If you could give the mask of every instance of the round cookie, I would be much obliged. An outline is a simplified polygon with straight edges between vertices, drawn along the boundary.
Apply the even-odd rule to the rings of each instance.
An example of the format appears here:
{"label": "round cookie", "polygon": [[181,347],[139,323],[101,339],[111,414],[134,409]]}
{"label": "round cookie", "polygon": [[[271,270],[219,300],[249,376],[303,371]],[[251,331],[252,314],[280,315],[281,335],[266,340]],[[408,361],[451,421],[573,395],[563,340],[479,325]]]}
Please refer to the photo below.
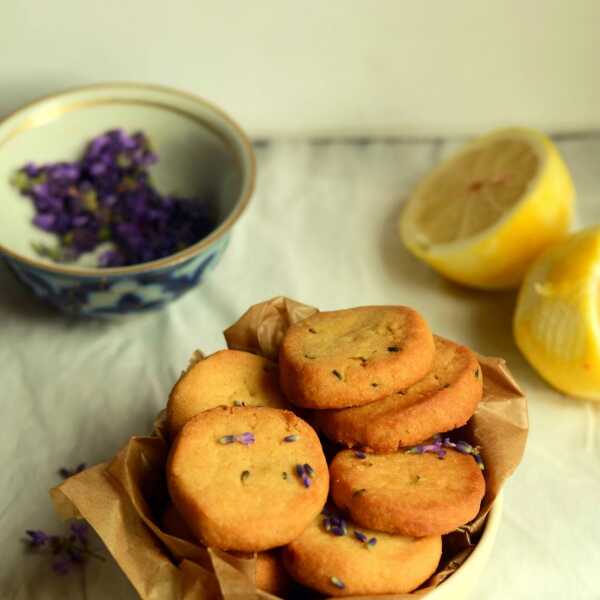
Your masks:
{"label": "round cookie", "polygon": [[432,369],[424,378],[406,389],[390,395],[383,399],[365,406],[337,410],[315,411],[311,412],[311,420],[327,437],[350,447],[359,446],[378,452],[392,452],[401,447],[417,444],[439,432],[449,431],[465,424],[475,411],[482,396],[482,376],[480,367],[474,354],[467,348],[435,335],[435,354]]}
{"label": "round cookie", "polygon": [[167,464],[167,482],[171,499],[196,537],[211,546],[226,550],[253,552],[284,545],[299,535],[324,505],[329,490],[329,472],[319,439],[311,427],[291,412],[265,407],[218,407],[201,413],[186,423],[172,445]]}
{"label": "round cookie", "polygon": [[275,364],[260,356],[246,352],[234,350],[222,350],[194,363],[181,376],[171,391],[167,406],[167,424],[170,435],[173,439],[187,421],[201,412],[220,405],[233,406],[241,405],[268,406],[275,408],[285,408],[287,404],[279,388],[277,368]]}
{"label": "round cookie", "polygon": [[480,469],[473,457],[448,449],[443,459],[439,459],[435,454],[409,454],[402,452],[387,454],[368,454],[346,450],[339,453],[330,465],[331,488],[332,498],[338,507],[347,511],[358,525],[382,531],[416,537],[445,534],[470,521],[478,514],[485,491],[485,481]]}
{"label": "round cookie", "polygon": [[434,346],[432,335],[427,324],[415,310],[401,306],[368,306],[351,309],[317,313],[290,327],[283,339],[279,356],[281,386],[289,400],[300,407],[321,409],[357,406],[376,401],[421,379],[430,368],[433,360]]}
{"label": "round cookie", "polygon": [[283,553],[284,565],[292,577],[301,584],[330,596],[375,595],[382,594],[407,593],[417,588],[434,573],[440,560],[442,545],[441,536],[431,536],[418,539],[378,532],[356,527],[351,523],[342,521],[342,527],[330,527],[328,532],[326,528],[332,519],[321,515],[314,520],[302,534],[285,548]]}

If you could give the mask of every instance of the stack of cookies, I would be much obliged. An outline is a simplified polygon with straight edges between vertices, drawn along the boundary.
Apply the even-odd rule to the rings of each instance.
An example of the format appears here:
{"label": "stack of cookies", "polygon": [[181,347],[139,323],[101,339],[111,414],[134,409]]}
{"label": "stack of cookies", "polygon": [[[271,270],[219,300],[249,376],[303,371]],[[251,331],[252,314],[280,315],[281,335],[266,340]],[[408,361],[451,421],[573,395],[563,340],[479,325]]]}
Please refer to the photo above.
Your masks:
{"label": "stack of cookies", "polygon": [[[256,587],[286,597],[291,578],[304,586],[331,596],[403,593],[416,589],[436,571],[442,551],[442,537],[476,517],[486,488],[478,451],[466,443],[443,434],[467,423],[482,396],[482,374],[476,358],[468,348],[433,335],[424,319],[415,310],[399,306],[377,306],[318,313],[290,327],[282,341],[278,365],[252,353],[223,350],[193,364],[173,387],[167,407],[167,421],[172,444],[166,473],[172,504],[165,513],[163,527],[168,533],[216,548],[257,557]],[[317,430],[335,450],[328,465]]]}

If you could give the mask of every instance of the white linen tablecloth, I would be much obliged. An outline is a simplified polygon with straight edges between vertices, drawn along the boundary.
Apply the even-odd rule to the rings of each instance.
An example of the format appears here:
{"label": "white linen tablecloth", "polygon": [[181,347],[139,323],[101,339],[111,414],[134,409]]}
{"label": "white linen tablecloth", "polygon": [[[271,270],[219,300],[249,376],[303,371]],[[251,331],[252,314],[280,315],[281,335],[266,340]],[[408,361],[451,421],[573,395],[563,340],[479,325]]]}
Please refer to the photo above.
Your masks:
{"label": "white linen tablecloth", "polygon": [[[402,303],[418,308],[438,333],[468,344],[483,354],[503,356],[529,397],[530,437],[523,463],[506,487],[504,516],[492,557],[473,599],[600,599],[600,404],[568,398],[550,389],[528,366],[516,348],[510,331],[515,293],[487,293],[468,290],[446,282],[406,252],[395,232],[400,205],[412,185],[441,157],[449,153],[458,142],[397,140],[338,142],[323,141],[257,142],[258,188],[247,212],[237,226],[223,261],[202,285],[161,311],[111,322],[85,321],[65,317],[42,304],[16,282],[4,265],[0,265],[0,342],[1,420],[0,451],[3,461],[0,476],[0,598],[20,600],[74,598],[125,600],[137,595],[112,560],[91,562],[84,575],[56,576],[41,557],[24,555],[20,539],[28,527],[60,532],[65,527],[53,513],[47,490],[60,481],[56,470],[85,462],[90,465],[111,457],[132,434],[148,432],[171,387],[195,348],[210,352],[225,346],[221,332],[251,304],[280,294],[327,309],[378,303]],[[559,139],[559,146],[573,173],[578,193],[578,225],[600,222],[600,138],[592,135]]]}

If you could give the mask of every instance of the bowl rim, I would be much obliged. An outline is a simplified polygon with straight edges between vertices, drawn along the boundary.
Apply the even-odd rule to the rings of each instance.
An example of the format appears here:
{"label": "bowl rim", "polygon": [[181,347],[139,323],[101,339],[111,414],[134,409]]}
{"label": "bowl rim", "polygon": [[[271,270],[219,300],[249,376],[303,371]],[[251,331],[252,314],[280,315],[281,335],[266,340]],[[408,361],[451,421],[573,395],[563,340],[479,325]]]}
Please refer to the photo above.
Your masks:
{"label": "bowl rim", "polygon": [[170,94],[194,101],[218,116],[232,128],[242,147],[241,154],[249,159],[248,183],[245,191],[238,196],[235,206],[220,225],[204,238],[192,245],[178,252],[157,260],[121,267],[70,267],[59,264],[49,264],[20,254],[6,247],[0,241],[0,253],[19,262],[24,263],[37,269],[62,275],[93,277],[118,276],[144,273],[176,265],[196,255],[230,230],[240,217],[246,208],[255,189],[256,183],[256,157],[249,137],[236,121],[215,104],[196,94],[167,85],[136,82],[118,81],[116,82],[105,82],[73,87],[39,97],[22,105],[15,110],[0,118],[0,126],[17,116],[48,101],[57,100],[79,92],[96,91],[106,91],[113,88],[154,91]]}
{"label": "bowl rim", "polygon": [[[489,511],[486,516],[485,521],[481,535],[470,554],[455,572],[433,589],[427,597],[431,596],[431,600],[444,598],[446,594],[451,593],[458,589],[471,577],[471,570],[479,564],[482,569],[484,567],[496,538],[501,521],[504,501],[503,490],[500,490],[495,498]],[[473,584],[477,584],[474,580]]]}

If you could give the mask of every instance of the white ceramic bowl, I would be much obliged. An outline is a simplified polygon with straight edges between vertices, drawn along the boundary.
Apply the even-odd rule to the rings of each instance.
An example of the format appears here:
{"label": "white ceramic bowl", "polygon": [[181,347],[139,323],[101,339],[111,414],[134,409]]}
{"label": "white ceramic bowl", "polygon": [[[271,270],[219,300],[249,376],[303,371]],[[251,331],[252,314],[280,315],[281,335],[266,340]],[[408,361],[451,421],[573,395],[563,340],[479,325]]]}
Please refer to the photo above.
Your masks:
{"label": "white ceramic bowl", "polygon": [[[157,308],[198,284],[207,269],[215,266],[226,247],[232,227],[245,208],[253,191],[255,178],[255,160],[251,144],[239,126],[220,110],[198,97],[166,87],[135,84],[104,84],[76,89],[39,100],[18,110],[0,123],[0,251],[15,274],[39,296],[65,311],[92,316],[108,316]],[[201,198],[209,196],[215,204],[218,224],[215,230],[197,243],[177,253],[159,260],[126,267],[97,269],[97,257],[91,253],[83,256],[75,264],[59,264],[34,253],[32,242],[56,245],[56,237],[33,226],[34,207],[30,200],[22,196],[10,183],[11,175],[27,162],[41,163],[80,159],[86,142],[107,130],[121,127],[130,133],[140,130],[147,134],[159,156],[159,161],[150,171],[159,191]]]}
{"label": "white ceramic bowl", "polygon": [[495,499],[493,507],[488,515],[482,535],[475,548],[466,561],[454,573],[427,596],[427,600],[467,600],[480,579],[484,569],[489,560],[501,520],[503,499],[502,492]]}

